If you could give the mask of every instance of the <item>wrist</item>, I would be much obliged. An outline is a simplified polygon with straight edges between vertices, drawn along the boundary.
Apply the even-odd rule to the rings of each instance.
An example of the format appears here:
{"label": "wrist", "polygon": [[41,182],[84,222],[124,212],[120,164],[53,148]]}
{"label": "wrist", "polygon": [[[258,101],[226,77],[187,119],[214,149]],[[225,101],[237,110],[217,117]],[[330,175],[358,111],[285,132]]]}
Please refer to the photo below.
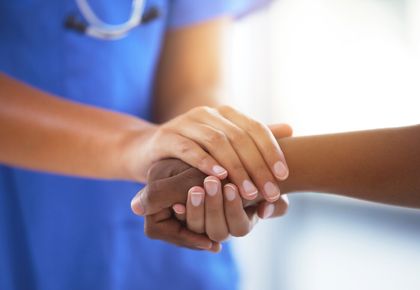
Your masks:
{"label": "wrist", "polygon": [[150,150],[147,149],[149,141],[157,130],[158,126],[151,123],[147,123],[138,128],[129,128],[122,132],[122,136],[117,149],[119,162],[121,166],[121,171],[124,179],[130,180],[143,183],[146,181],[148,168],[147,164],[148,156],[150,157]]}

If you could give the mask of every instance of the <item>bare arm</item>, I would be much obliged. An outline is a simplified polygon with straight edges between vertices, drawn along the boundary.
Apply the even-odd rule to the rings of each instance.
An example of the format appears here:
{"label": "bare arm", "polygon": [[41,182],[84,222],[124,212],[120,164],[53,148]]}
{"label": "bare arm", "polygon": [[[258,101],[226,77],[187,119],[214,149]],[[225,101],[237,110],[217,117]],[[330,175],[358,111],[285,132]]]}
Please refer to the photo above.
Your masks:
{"label": "bare arm", "polygon": [[41,91],[0,73],[0,163],[27,168],[64,174],[100,178],[136,179],[133,173],[129,171],[129,163],[133,157],[126,146],[134,135],[138,137],[153,126],[149,123],[134,117],[68,101]]}
{"label": "bare arm", "polygon": [[290,170],[290,176],[281,186],[283,192],[309,191],[330,193],[384,203],[414,207],[420,207],[420,125],[417,126],[326,135],[283,139],[279,141],[287,158]]}
{"label": "bare arm", "polygon": [[219,18],[188,27],[169,31],[166,36],[162,51],[162,56],[158,68],[157,78],[155,83],[154,106],[154,112],[155,120],[159,123],[166,121],[197,106],[207,106],[214,107],[219,105],[218,93],[221,88],[221,69],[223,38],[224,31],[229,23],[229,19],[223,18]]}

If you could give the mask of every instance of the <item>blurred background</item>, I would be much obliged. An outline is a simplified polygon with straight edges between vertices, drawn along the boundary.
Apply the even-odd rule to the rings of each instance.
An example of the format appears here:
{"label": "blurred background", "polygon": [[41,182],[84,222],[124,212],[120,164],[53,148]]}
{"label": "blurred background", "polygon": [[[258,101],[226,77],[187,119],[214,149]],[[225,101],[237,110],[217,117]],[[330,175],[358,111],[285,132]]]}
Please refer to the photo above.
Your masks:
{"label": "blurred background", "polygon": [[[226,58],[226,74],[229,102],[243,111],[267,123],[284,122],[291,124],[296,136],[416,124],[420,122],[420,0],[279,0],[263,10],[234,24],[228,38]],[[263,289],[302,290],[393,289],[420,290],[420,211],[376,204],[332,196],[308,193],[290,195],[291,206],[288,215],[281,219],[261,222],[249,236],[234,240],[236,256],[241,269],[243,290]]]}

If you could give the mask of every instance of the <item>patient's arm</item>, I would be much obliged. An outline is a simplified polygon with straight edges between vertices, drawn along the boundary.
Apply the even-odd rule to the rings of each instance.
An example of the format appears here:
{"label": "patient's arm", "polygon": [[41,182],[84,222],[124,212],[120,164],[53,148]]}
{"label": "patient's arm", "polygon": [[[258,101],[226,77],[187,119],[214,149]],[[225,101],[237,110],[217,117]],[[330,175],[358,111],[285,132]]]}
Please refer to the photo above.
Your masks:
{"label": "patient's arm", "polygon": [[309,191],[335,194],[384,203],[412,207],[420,207],[420,125],[417,126],[326,135],[290,138],[279,141],[287,158],[290,168],[290,175],[287,181],[283,182],[281,186],[283,192]]}

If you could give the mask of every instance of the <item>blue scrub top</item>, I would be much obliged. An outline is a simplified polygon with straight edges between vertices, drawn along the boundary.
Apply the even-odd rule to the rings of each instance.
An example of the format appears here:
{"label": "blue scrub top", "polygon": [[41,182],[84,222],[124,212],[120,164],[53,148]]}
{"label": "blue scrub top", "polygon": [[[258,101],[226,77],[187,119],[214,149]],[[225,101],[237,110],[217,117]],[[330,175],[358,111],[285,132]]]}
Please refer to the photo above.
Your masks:
{"label": "blue scrub top", "polygon": [[[159,241],[149,240],[143,233],[143,219],[133,215],[130,209],[130,200],[140,188],[139,184],[127,182],[95,180],[61,176],[30,171],[0,165],[0,290],[7,290],[81,290],[180,289],[184,290],[217,289],[235,290],[237,282],[237,275],[228,244],[219,255],[182,249]],[[64,19],[70,14],[80,15],[73,0],[14,0],[0,2],[0,70],[38,88],[67,99],[134,115],[144,119],[150,119],[152,85],[164,33],[167,29],[189,25],[228,13],[233,8],[229,0],[147,0],[147,7],[154,6],[159,8],[161,15],[159,19],[135,29],[125,38],[117,41],[105,41],[94,39],[63,28]],[[91,5],[100,18],[110,23],[120,23],[125,21],[130,13],[131,0],[90,0]]]}

